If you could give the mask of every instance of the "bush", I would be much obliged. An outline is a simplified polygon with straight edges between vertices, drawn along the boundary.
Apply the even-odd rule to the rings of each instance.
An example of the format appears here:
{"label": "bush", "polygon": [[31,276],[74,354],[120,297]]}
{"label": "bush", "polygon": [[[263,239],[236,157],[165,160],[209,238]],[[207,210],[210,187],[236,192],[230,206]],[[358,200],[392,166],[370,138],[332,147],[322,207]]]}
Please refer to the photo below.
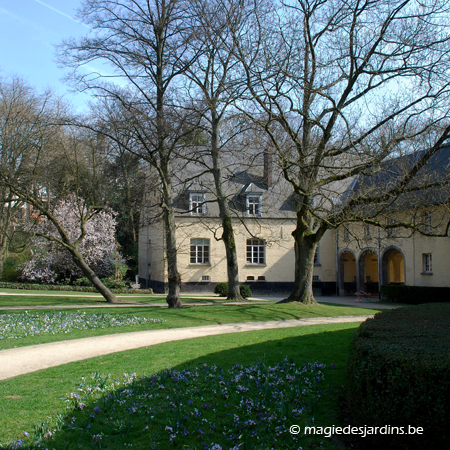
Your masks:
{"label": "bush", "polygon": [[82,277],[75,280],[74,279],[73,285],[76,286],[92,286],[92,284],[88,278],[86,277]]}
{"label": "bush", "polygon": [[228,283],[224,282],[219,282],[221,283],[217,283],[214,289],[214,293],[219,295],[225,297],[228,295]]}
{"label": "bush", "polygon": [[18,268],[22,262],[19,258],[12,256],[6,256],[3,262],[3,268],[2,279],[5,281],[16,281],[19,276],[21,272],[21,268]]}
{"label": "bush", "polygon": [[[78,286],[62,285],[48,284],[50,285],[32,283],[14,282],[8,282],[0,281],[0,288],[24,290],[41,290],[64,291],[87,292],[92,292],[97,293],[98,291],[92,285],[88,286]],[[126,293],[149,294],[153,294],[154,292],[151,288],[147,289],[113,288],[111,288],[112,292],[118,294]]]}
{"label": "bush", "polygon": [[[224,297],[228,296],[228,283],[224,282],[219,282],[221,283],[217,283],[214,289],[214,293]],[[245,299],[252,296],[252,292],[249,286],[245,285],[242,285],[239,287],[241,296]]]}
{"label": "bush", "polygon": [[450,437],[450,304],[428,304],[385,311],[366,321],[360,326],[353,340],[348,365],[348,406],[355,426],[374,426],[422,427],[424,431],[423,435],[375,435],[371,441],[370,436],[364,437],[364,448],[378,448],[382,445],[387,449],[401,448],[406,449],[419,449],[434,444],[434,448],[444,448],[444,444]]}
{"label": "bush", "polygon": [[381,296],[383,301],[390,302],[410,304],[436,303],[445,302],[450,302],[450,287],[432,287],[418,286],[396,285],[385,285],[381,287]]}
{"label": "bush", "polygon": [[240,293],[243,298],[246,299],[252,296],[252,292],[249,286],[247,285],[241,285],[240,288]]}

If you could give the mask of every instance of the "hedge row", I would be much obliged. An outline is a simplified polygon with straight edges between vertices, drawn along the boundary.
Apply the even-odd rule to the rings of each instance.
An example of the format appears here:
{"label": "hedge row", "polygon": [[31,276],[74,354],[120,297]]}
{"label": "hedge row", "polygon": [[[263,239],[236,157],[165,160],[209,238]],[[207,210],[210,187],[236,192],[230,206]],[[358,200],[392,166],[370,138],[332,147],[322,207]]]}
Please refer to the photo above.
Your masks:
{"label": "hedge row", "polygon": [[[14,289],[25,290],[41,290],[64,291],[87,292],[99,292],[92,286],[83,286],[61,285],[47,285],[32,283],[28,283],[8,282],[0,281],[0,288]],[[153,289],[141,289],[121,288],[119,289],[110,289],[113,293],[120,294],[132,293],[141,294],[153,294]]]}
{"label": "hedge row", "polygon": [[383,285],[381,288],[381,296],[383,301],[390,302],[412,304],[435,303],[450,302],[450,287],[434,287],[418,286],[396,285]]}
{"label": "hedge row", "polygon": [[427,304],[396,309],[382,312],[361,324],[353,340],[348,364],[348,402],[350,415],[355,426],[383,427],[387,425],[401,427],[407,432],[408,426],[424,428],[423,435],[416,434],[412,436],[394,434],[369,436],[363,437],[364,448],[380,448],[380,444],[387,449],[412,449],[431,448],[429,444],[434,444],[434,448],[445,448],[444,443],[449,442],[450,432],[450,304]]}

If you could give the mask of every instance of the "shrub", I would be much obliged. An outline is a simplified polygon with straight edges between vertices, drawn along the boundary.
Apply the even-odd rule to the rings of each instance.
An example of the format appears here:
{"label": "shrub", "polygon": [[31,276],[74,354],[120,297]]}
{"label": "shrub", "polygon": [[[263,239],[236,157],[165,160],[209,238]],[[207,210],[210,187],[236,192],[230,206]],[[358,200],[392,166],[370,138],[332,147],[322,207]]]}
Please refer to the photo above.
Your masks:
{"label": "shrub", "polygon": [[5,281],[16,281],[21,272],[21,268],[18,267],[22,262],[20,259],[14,256],[6,256],[3,263],[3,268],[2,279]]}
{"label": "shrub", "polygon": [[[228,295],[229,288],[228,290],[228,283],[224,282],[219,282],[221,283],[217,283],[214,289],[214,293],[224,297]],[[245,285],[241,285],[239,289],[240,289],[240,293],[243,298],[245,299],[251,296],[252,296],[252,292],[249,286]]]}
{"label": "shrub", "polygon": [[383,301],[410,304],[435,303],[446,302],[450,302],[450,287],[432,287],[418,286],[396,285],[385,285],[381,287],[381,294]]}
{"label": "shrub", "polygon": [[245,299],[252,296],[252,292],[249,286],[247,285],[241,285],[240,288],[240,292],[241,296]]}
{"label": "shrub", "polygon": [[[14,282],[8,282],[0,281],[0,288],[14,289],[23,290],[41,290],[64,291],[87,292],[98,292],[96,288],[91,285],[89,286],[79,286],[59,285],[51,284],[49,285],[32,283]],[[145,289],[113,288],[112,288],[112,292],[118,294],[126,293],[149,294],[153,294],[154,292],[151,288]]]}
{"label": "shrub", "polygon": [[382,445],[386,448],[420,449],[435,443],[435,448],[444,448],[444,444],[450,437],[450,357],[450,304],[428,304],[381,312],[361,325],[353,340],[348,365],[348,403],[355,426],[399,426],[407,430],[408,426],[422,427],[424,431],[423,435],[374,435],[372,443],[369,436],[364,437],[364,448],[378,448]]}
{"label": "shrub", "polygon": [[228,294],[228,283],[224,282],[221,282],[217,283],[214,289],[214,293],[226,297]]}
{"label": "shrub", "polygon": [[92,284],[88,278],[86,277],[82,277],[77,279],[73,282],[73,285],[78,286],[92,286]]}

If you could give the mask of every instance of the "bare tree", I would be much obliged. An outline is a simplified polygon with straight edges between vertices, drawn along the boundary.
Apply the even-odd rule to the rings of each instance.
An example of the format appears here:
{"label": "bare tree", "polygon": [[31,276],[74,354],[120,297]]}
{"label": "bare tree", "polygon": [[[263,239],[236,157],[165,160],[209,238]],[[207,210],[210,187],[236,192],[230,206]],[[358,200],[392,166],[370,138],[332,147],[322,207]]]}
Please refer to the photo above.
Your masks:
{"label": "bare tree", "polygon": [[[97,151],[90,140],[58,124],[63,121],[63,111],[60,102],[49,93],[38,95],[21,80],[14,79],[1,83],[1,123],[5,124],[1,137],[0,190],[8,193],[8,202],[23,204],[32,208],[36,214],[51,222],[57,230],[58,235],[43,235],[41,236],[66,248],[81,271],[92,283],[108,302],[118,302],[117,298],[106,288],[86,262],[79,250],[79,246],[86,234],[86,224],[102,207],[97,196],[98,176],[98,164]],[[70,233],[54,213],[55,205],[70,194],[74,194],[76,198],[77,216],[77,224],[70,224],[72,232],[74,227],[79,228],[75,239],[71,238]]]}
{"label": "bare tree", "polygon": [[[326,231],[349,221],[362,221],[380,225],[376,215],[407,191],[417,189],[411,182],[432,156],[438,152],[449,136],[449,58],[448,1],[384,0],[365,1],[353,0],[297,0],[293,2],[275,1],[271,3],[262,0],[254,3],[253,15],[234,33],[236,53],[246,77],[249,99],[238,104],[242,111],[263,129],[275,148],[284,177],[289,183],[295,195],[296,228],[293,233],[295,250],[295,279],[293,291],[285,301],[315,302],[312,291],[313,260],[318,243]],[[361,190],[348,195],[356,178],[361,175],[375,173],[386,158],[401,154],[420,139],[427,149],[414,164],[410,165],[383,190]],[[420,188],[432,187],[433,182],[423,182]]]}
{"label": "bare tree", "polygon": [[[134,134],[133,143],[139,147],[130,150],[136,152],[152,166],[159,176],[161,192],[161,203],[165,228],[165,238],[169,293],[167,299],[168,307],[181,308],[180,293],[181,281],[177,263],[176,231],[174,213],[171,160],[178,141],[177,130],[167,118],[167,109],[175,110],[175,105],[169,106],[170,101],[177,96],[170,95],[170,90],[178,75],[183,72],[195,55],[186,54],[185,40],[189,38],[183,23],[186,18],[185,2],[180,0],[107,0],[85,0],[79,12],[79,17],[92,28],[94,34],[78,40],[65,41],[60,48],[60,58],[63,63],[76,69],[73,75],[79,89],[89,90],[98,96],[112,99],[121,105],[122,114],[127,117],[128,127]],[[113,69],[112,75],[90,70],[86,75],[84,67],[104,63]],[[106,80],[116,82],[107,84]]]}
{"label": "bare tree", "polygon": [[233,27],[237,27],[242,18],[241,7],[238,3],[231,4],[229,9],[222,1],[190,0],[190,7],[195,38],[189,43],[193,53],[198,53],[198,57],[184,74],[190,81],[187,87],[189,95],[193,96],[193,106],[204,119],[204,124],[200,127],[209,137],[209,143],[196,151],[184,156],[212,174],[215,190],[215,196],[219,209],[222,231],[220,238],[224,244],[227,262],[228,300],[242,300],[239,287],[239,273],[235,238],[233,227],[233,218],[229,204],[230,198],[223,180],[230,175],[223,167],[223,152],[231,147],[234,133],[224,135],[221,130],[231,106],[239,95],[242,84],[236,77],[238,73],[235,69],[238,62],[230,48],[233,49]]}

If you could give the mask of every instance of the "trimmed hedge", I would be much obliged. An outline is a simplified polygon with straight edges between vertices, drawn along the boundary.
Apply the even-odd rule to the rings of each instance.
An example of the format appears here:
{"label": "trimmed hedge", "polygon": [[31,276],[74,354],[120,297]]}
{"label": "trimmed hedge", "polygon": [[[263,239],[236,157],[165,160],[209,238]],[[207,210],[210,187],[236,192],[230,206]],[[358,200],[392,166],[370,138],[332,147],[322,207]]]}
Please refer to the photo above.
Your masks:
{"label": "trimmed hedge", "polygon": [[386,435],[378,434],[362,438],[365,449],[378,448],[382,445],[386,449],[414,449],[431,448],[429,444],[434,444],[434,448],[444,448],[450,437],[450,304],[427,304],[384,311],[361,324],[353,340],[348,365],[348,405],[353,425],[358,426],[383,427],[387,425],[403,427],[406,432],[409,426],[424,428],[423,435]]}
{"label": "trimmed hedge", "polygon": [[411,304],[435,303],[450,302],[450,287],[436,287],[418,286],[396,285],[383,285],[381,288],[381,297],[384,301],[389,302]]}
{"label": "trimmed hedge", "polygon": [[[64,291],[87,292],[98,292],[95,287],[91,286],[58,285],[50,285],[31,283],[24,283],[8,282],[0,281],[0,289],[2,288],[24,290],[41,290]],[[153,289],[140,289],[122,288],[120,289],[111,289],[112,292],[118,294],[134,293],[139,294],[153,294]]]}

